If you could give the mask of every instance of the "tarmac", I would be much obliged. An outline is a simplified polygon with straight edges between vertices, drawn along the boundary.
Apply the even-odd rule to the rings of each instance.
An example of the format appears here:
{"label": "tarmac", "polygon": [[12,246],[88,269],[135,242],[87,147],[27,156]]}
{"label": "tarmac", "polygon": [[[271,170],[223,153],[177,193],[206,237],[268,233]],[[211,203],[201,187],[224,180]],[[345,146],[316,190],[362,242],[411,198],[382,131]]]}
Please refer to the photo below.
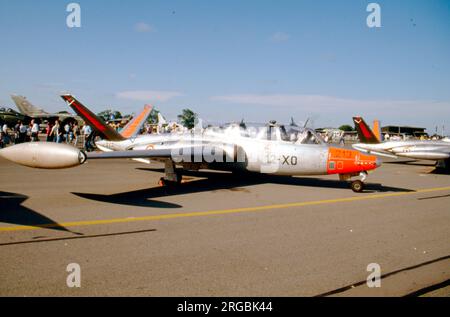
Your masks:
{"label": "tarmac", "polygon": [[[160,187],[156,184],[162,175],[161,164],[145,164],[129,160],[93,161],[79,167],[63,170],[39,170],[22,167],[0,159],[0,296],[333,296],[450,296],[450,175],[434,173],[433,162],[386,162],[368,177],[365,193],[357,194],[335,176],[308,177],[240,176],[211,171],[189,172],[178,190]],[[67,265],[77,263],[81,269],[80,287],[67,287]],[[368,266],[374,263],[381,269],[381,287],[370,287],[366,282],[369,275]]]}

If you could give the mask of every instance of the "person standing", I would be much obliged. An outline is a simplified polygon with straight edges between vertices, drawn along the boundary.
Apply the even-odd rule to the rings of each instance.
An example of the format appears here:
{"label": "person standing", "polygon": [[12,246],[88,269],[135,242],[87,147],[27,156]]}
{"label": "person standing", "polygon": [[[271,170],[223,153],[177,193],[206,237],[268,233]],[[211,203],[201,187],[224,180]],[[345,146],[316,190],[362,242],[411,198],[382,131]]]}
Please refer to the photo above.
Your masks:
{"label": "person standing", "polygon": [[14,127],[14,144],[18,144],[20,140],[19,137],[19,129],[21,121],[19,119]]}
{"label": "person standing", "polygon": [[74,127],[74,123],[70,123],[69,138],[68,142],[66,143],[71,144],[72,144],[74,137],[74,133],[73,131]]}
{"label": "person standing", "polygon": [[57,143],[61,143],[62,142],[63,134],[62,136],[63,132],[60,130],[62,130],[60,126],[59,120],[57,120],[56,119],[55,124],[52,130],[52,133],[54,137],[54,141]]}
{"label": "person standing", "polygon": [[87,124],[86,123],[83,127],[84,144],[84,148],[88,153],[91,149],[90,138],[91,133],[92,135],[92,130],[90,126]]}
{"label": "person standing", "polygon": [[33,119],[30,124],[31,126],[31,141],[34,142],[38,141],[39,130],[39,126],[35,121],[34,119]]}
{"label": "person standing", "polygon": [[53,140],[52,132],[53,126],[49,121],[46,128],[46,141],[48,142],[52,142]]}
{"label": "person standing", "polygon": [[66,123],[64,127],[64,140],[66,143],[70,143],[69,142],[70,126],[69,123]]}
{"label": "person standing", "polygon": [[78,124],[76,121],[73,126],[72,133],[73,131],[73,136],[74,146],[77,147],[78,139],[78,137],[80,133],[79,129]]}
{"label": "person standing", "polygon": [[19,143],[22,143],[26,141],[27,131],[27,126],[22,123],[24,122],[21,122],[19,126]]}
{"label": "person standing", "polygon": [[0,122],[0,127],[1,125],[2,127],[2,129],[0,131],[0,148],[4,148],[6,144],[6,135],[7,135],[3,128],[4,128],[4,125],[2,125],[1,124]]}
{"label": "person standing", "polygon": [[58,128],[59,130],[58,125],[58,120],[56,120],[55,123],[52,128],[51,133],[50,133],[52,137],[52,141],[55,142],[57,142],[57,138]]}

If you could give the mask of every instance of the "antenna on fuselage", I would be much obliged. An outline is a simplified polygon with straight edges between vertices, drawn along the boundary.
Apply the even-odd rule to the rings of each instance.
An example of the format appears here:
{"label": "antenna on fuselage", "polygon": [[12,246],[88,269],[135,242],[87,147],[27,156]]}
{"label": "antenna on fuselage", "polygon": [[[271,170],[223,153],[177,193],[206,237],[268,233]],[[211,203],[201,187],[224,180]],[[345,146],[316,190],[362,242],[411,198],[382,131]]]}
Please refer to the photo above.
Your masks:
{"label": "antenna on fuselage", "polygon": [[310,119],[311,118],[307,118],[306,122],[304,124],[303,128],[306,128],[308,123]]}
{"label": "antenna on fuselage", "polygon": [[293,117],[291,117],[291,121],[290,126],[297,127],[299,126],[295,123],[295,122]]}
{"label": "antenna on fuselage", "polygon": [[246,125],[244,121],[244,119],[243,117],[240,123],[239,122],[239,127],[244,128],[245,130],[246,126]]}

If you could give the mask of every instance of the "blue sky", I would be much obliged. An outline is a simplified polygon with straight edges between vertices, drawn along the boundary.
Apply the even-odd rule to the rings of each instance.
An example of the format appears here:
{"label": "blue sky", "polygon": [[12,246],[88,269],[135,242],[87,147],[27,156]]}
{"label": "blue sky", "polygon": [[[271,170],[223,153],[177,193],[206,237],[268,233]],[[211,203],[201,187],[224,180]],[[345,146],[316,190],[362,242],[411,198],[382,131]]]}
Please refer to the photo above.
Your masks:
{"label": "blue sky", "polygon": [[245,119],[263,122],[272,119],[287,122],[292,116],[300,122],[311,116],[315,126],[335,126],[350,122],[353,115],[364,115],[369,121],[377,117],[384,124],[404,124],[424,126],[433,132],[436,125],[450,133],[450,1],[426,0],[376,1],[381,7],[381,28],[368,28],[366,7],[371,1],[230,0],[130,1],[75,1],[81,5],[81,28],[67,28],[66,23],[66,7],[71,1],[53,0],[25,1],[0,0],[0,106],[12,106],[11,93],[26,95],[33,103],[51,111],[63,110],[67,107],[57,94],[70,91],[95,111],[112,108],[128,113],[139,111],[145,103],[152,103],[169,118],[174,118],[184,107],[190,107],[204,119],[215,122]]}

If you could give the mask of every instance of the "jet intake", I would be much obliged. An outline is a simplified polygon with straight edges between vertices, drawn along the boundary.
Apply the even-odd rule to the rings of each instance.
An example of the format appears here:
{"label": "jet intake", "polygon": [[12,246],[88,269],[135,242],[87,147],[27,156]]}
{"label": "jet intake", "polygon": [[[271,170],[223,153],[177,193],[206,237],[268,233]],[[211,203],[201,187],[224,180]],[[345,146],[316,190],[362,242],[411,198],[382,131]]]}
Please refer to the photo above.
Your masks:
{"label": "jet intake", "polygon": [[60,144],[49,142],[33,142],[29,143],[24,143],[8,147],[0,150],[0,156],[15,163],[29,167],[47,169],[57,169],[73,167],[83,164],[86,160],[86,154],[82,151],[72,146],[65,144]]}

